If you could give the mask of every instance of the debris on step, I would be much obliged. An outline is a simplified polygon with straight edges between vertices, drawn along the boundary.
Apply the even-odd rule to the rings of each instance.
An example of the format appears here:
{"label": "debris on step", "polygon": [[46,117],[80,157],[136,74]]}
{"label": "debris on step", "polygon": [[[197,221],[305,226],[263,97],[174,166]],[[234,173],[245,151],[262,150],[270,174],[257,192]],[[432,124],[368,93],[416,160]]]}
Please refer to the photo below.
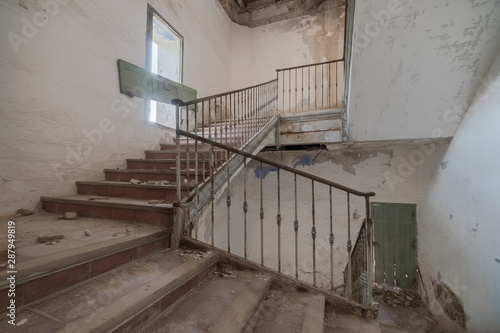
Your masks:
{"label": "debris on step", "polygon": [[93,196],[88,199],[90,200],[106,200],[110,198],[106,196],[105,196]]}
{"label": "debris on step", "polygon": [[132,184],[138,185],[143,183],[139,180],[132,178],[130,181],[131,185]]}
{"label": "debris on step", "polygon": [[26,216],[35,214],[36,212],[32,210],[22,208],[17,210],[15,215],[12,217],[15,217]]}
{"label": "debris on step", "polygon": [[166,203],[166,201],[164,200],[152,200],[148,201],[148,204],[153,204],[153,205]]}
{"label": "debris on step", "polygon": [[92,234],[89,230],[85,230],[84,232],[85,236],[90,237],[88,236],[92,236]]}
{"label": "debris on step", "polygon": [[170,185],[170,181],[166,180],[148,180],[147,183],[149,185],[154,185],[163,186]]}
{"label": "debris on step", "polygon": [[49,234],[47,235],[42,235],[38,236],[37,241],[40,243],[50,243],[59,241],[63,239],[64,239],[65,236],[61,234]]}
{"label": "debris on step", "polygon": [[377,302],[382,303],[388,304],[394,308],[405,307],[413,308],[420,307],[422,303],[420,297],[417,292],[412,292],[409,290],[404,290],[399,288],[395,288],[385,284],[377,285],[379,284],[374,284],[373,292],[374,298]]}
{"label": "debris on step", "polygon": [[65,218],[63,219],[70,220],[75,220],[79,217],[78,216],[76,212],[66,212],[63,217]]}

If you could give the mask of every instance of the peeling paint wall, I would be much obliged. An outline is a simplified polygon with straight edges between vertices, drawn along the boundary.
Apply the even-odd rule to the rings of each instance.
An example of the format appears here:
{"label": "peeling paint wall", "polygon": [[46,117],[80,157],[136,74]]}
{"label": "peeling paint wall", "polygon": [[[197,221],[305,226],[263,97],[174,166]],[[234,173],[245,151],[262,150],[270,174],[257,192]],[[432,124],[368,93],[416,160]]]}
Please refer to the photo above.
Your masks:
{"label": "peeling paint wall", "polygon": [[[438,164],[447,148],[448,142],[421,146],[379,147],[332,150],[321,150],[297,152],[267,152],[258,154],[262,157],[362,191],[375,191],[377,194],[372,201],[381,202],[406,203],[418,203],[421,183],[429,177],[420,167],[425,164],[434,166]],[[250,162],[247,171],[248,219],[248,255],[251,260],[260,263],[260,180],[263,180],[264,226],[265,251],[264,260],[266,265],[277,269],[277,172],[276,168],[264,165],[261,173],[258,163]],[[311,181],[299,177],[297,185],[298,194],[299,248],[299,277],[312,283],[312,241],[311,234],[312,220]],[[329,226],[329,198],[328,187],[315,184],[315,203],[317,231],[317,253],[318,286],[329,288],[330,265]],[[294,184],[292,175],[280,171],[282,227],[282,271],[294,277],[295,272],[294,241]],[[343,284],[343,271],[347,261],[347,227],[346,196],[344,192],[333,190],[334,236],[334,285]],[[231,196],[231,251],[239,255],[244,255],[243,171],[232,181],[230,190]],[[215,213],[215,245],[227,249],[227,187],[224,193],[217,199]],[[365,199],[351,195],[352,243],[355,241],[365,213]],[[207,210],[205,217],[198,222],[198,237],[202,240],[210,243],[210,214]],[[418,160],[418,156],[423,156],[422,160]]]}
{"label": "peeling paint wall", "polygon": [[287,20],[254,28],[250,28],[234,24],[231,37],[232,48],[231,77],[231,85],[233,89],[237,89],[265,82],[276,78],[276,69],[342,58],[344,33],[344,7],[339,1],[325,2],[325,7],[323,11],[315,14]]}
{"label": "peeling paint wall", "polygon": [[[75,194],[74,180],[103,180],[102,169],[124,167],[126,158],[143,158],[143,150],[157,148],[160,140],[172,140],[166,131],[144,122],[144,110],[142,99],[131,99],[119,93],[117,62],[120,58],[141,66],[145,65],[145,48],[147,1],[49,0],[45,1],[23,0],[24,8],[15,1],[0,1],[0,85],[0,141],[1,215],[12,214],[19,208],[35,208],[41,196]],[[201,1],[157,0],[148,2],[184,36],[184,83],[196,88],[201,96],[229,90],[231,22],[217,0]]]}
{"label": "peeling paint wall", "polygon": [[353,63],[349,112],[350,140],[356,141],[413,138],[446,137],[453,136],[478,87],[484,82],[484,76],[500,47],[500,2],[477,0],[416,1],[406,0],[357,0],[356,5],[353,42]]}
{"label": "peeling paint wall", "polygon": [[[419,212],[420,251],[419,260],[428,294],[433,295],[432,281],[436,280],[449,287],[462,303],[465,311],[468,332],[498,332],[500,328],[500,319],[498,315],[500,307],[500,244],[499,240],[500,226],[498,219],[498,201],[500,197],[500,149],[498,145],[500,138],[498,127],[500,120],[500,53],[486,76],[490,78],[489,83],[480,89],[476,103],[469,109],[446,154],[431,172],[431,176],[422,188],[422,202]],[[436,296],[437,300],[431,301],[431,310],[446,323],[451,321],[448,309],[440,304],[440,299]],[[448,332],[459,332],[449,322]],[[460,316],[453,316],[457,323],[461,322]]]}

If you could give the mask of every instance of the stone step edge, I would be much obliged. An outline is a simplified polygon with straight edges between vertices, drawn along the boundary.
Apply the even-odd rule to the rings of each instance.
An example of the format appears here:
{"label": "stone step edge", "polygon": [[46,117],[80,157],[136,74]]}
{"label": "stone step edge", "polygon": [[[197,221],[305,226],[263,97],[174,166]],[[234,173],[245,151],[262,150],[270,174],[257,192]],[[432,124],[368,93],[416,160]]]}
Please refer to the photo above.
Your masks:
{"label": "stone step edge", "polygon": [[336,309],[338,308],[345,312],[361,317],[369,319],[376,319],[378,312],[378,304],[368,305],[364,305],[351,301],[344,297],[296,279],[283,273],[281,273],[274,269],[263,266],[255,262],[243,258],[236,255],[217,248],[214,248],[207,244],[193,238],[183,237],[180,245],[203,251],[216,251],[220,254],[220,263],[231,265],[240,269],[245,269],[257,271],[273,276],[273,283],[284,288],[292,288],[306,290],[311,293],[315,293],[323,295],[326,301]]}
{"label": "stone step edge", "polygon": [[84,195],[73,195],[69,196],[58,196],[50,197],[42,196],[40,200],[43,202],[59,203],[68,204],[68,203],[88,206],[94,206],[114,208],[118,208],[130,210],[146,211],[153,212],[168,213],[173,211],[173,205],[168,203],[162,204],[150,204],[142,202],[144,200],[140,200],[126,199],[129,201],[136,201],[136,203],[127,203],[113,202],[113,197],[108,197],[112,200],[107,199],[105,200],[89,200],[89,198],[94,196]]}
{"label": "stone step edge", "polygon": [[[143,169],[104,169],[105,174],[106,173],[135,173],[154,174],[176,175],[176,171],[175,169],[169,170]],[[183,169],[185,170],[181,170],[181,174],[187,174],[187,170]],[[190,170],[189,173],[194,175],[195,171],[196,170]],[[198,169],[199,173],[203,172],[203,169]]]}
{"label": "stone step edge", "polygon": [[247,323],[254,314],[259,305],[268,291],[273,280],[269,277],[267,280],[259,281],[253,283],[238,296],[226,309],[213,326],[209,329],[208,333],[231,332],[241,332],[245,327]]}
{"label": "stone step edge", "polygon": [[325,303],[325,297],[322,295],[313,295],[309,297],[308,304],[305,315],[302,328],[301,333],[322,333],[324,330]]}
{"label": "stone step edge", "polygon": [[192,260],[175,267],[166,274],[159,277],[143,286],[116,300],[112,303],[100,309],[97,313],[93,313],[74,322],[67,324],[56,333],[74,332],[78,332],[82,333],[89,332],[97,333],[102,332],[111,332],[122,326],[135,317],[135,315],[141,313],[152,305],[159,301],[164,297],[171,293],[199,274],[217,263],[219,257],[217,253],[212,253],[210,256],[202,260]]}
{"label": "stone step edge", "polygon": [[[141,236],[130,240],[114,239],[78,248],[67,250],[62,253],[55,253],[51,255],[33,259],[23,262],[19,262],[16,267],[17,268],[16,283],[19,285],[69,269],[73,267],[111,256],[115,254],[170,237],[170,230],[162,230],[152,234]],[[5,271],[0,274],[0,290],[4,289],[8,287],[7,274]]]}
{"label": "stone step edge", "polygon": [[143,184],[144,183],[138,184],[134,184],[129,182],[113,181],[75,181],[76,185],[103,186],[108,186],[128,188],[138,188],[153,189],[176,190],[177,187],[174,182],[167,185]]}

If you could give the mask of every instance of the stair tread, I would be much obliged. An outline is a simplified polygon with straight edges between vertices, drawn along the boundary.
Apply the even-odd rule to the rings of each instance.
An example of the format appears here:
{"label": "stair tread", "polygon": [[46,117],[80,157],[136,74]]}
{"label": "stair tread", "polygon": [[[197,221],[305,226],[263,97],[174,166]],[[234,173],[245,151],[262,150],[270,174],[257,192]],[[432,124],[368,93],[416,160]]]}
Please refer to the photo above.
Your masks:
{"label": "stair tread", "polygon": [[149,184],[145,183],[135,184],[129,182],[115,181],[76,181],[77,186],[78,185],[88,185],[105,186],[128,187],[139,187],[146,188],[163,189],[170,190],[174,189],[174,191],[177,187],[176,185],[171,183],[166,185]]}
{"label": "stair tread", "polygon": [[[202,270],[213,265],[218,259],[217,253],[208,253],[202,257],[184,255],[183,251],[166,250],[143,259],[138,260],[115,269],[42,300],[21,308],[17,315],[18,321],[27,316],[31,318],[24,326],[23,332],[41,332],[40,328],[49,324],[56,328],[48,331],[73,332],[107,332],[152,304],[166,294],[174,290]],[[0,330],[5,323],[1,322]]]}
{"label": "stair tread", "polygon": [[173,203],[149,203],[151,200],[134,199],[117,197],[106,197],[87,195],[68,195],[66,196],[60,196],[42,197],[41,200],[47,202],[68,202],[85,205],[93,206],[116,207],[144,210],[153,211],[158,211],[173,210]]}
{"label": "stair tread", "polygon": [[[48,275],[66,268],[88,262],[148,243],[168,237],[170,233],[167,229],[142,223],[129,223],[108,219],[98,219],[81,217],[74,221],[59,219],[60,215],[44,213],[38,213],[29,217],[20,217],[16,219],[16,225],[22,230],[29,226],[33,232],[23,235],[23,247],[18,249],[16,255],[18,260],[16,282],[20,284]],[[55,246],[47,246],[36,241],[38,235],[54,233],[56,229],[58,234],[62,234],[66,237]],[[7,272],[3,270],[0,274],[0,288],[7,286]],[[85,235],[84,230],[90,230],[90,236]],[[32,226],[34,221],[37,226]]]}
{"label": "stair tread", "polygon": [[325,298],[321,295],[313,295],[301,292],[287,292],[280,290],[271,290],[266,296],[266,300],[262,302],[257,316],[253,320],[253,330],[250,332],[259,333],[284,332],[306,332],[310,333],[317,332],[323,332],[324,318],[324,306]]}
{"label": "stair tread", "polygon": [[165,328],[169,332],[184,332],[188,331],[199,332],[240,332],[268,289],[272,279],[269,276],[254,272],[240,272],[232,276],[213,276],[161,314],[153,321],[143,328],[140,332],[165,332]]}

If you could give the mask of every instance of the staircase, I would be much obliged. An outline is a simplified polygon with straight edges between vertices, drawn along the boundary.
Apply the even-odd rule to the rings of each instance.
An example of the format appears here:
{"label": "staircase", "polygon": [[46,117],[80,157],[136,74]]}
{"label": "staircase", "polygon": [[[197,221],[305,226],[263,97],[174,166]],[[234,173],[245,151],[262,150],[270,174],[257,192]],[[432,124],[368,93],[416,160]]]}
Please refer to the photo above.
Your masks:
{"label": "staircase", "polygon": [[[228,251],[221,251],[214,246],[213,214],[215,195],[246,167],[247,160],[259,161],[262,174],[262,163],[268,164],[278,169],[278,207],[280,199],[279,171],[293,174],[297,196],[297,176],[311,180],[313,198],[315,183],[330,187],[330,199],[333,191],[341,191],[350,203],[350,195],[360,197],[368,204],[373,193],[364,193],[255,156],[265,143],[264,139],[274,130],[279,131],[277,108],[277,79],[265,84],[185,103],[178,103],[176,144],[160,144],[160,150],[146,150],[143,159],[127,159],[125,169],[104,169],[104,181],[77,181],[77,195],[41,198],[42,209],[49,214],[76,212],[79,217],[96,219],[103,224],[121,222],[138,226],[148,225],[157,229],[142,235],[131,235],[126,227],[126,237],[113,238],[20,262],[17,267],[16,298],[17,305],[16,322],[22,332],[290,332],[380,331],[375,321],[361,317],[374,317],[376,310],[369,300],[362,305],[335,294],[332,275],[331,291],[316,288],[316,268],[313,268],[314,284],[301,282],[295,265],[295,278],[264,266],[263,257],[260,265],[232,254],[228,245]],[[192,224],[201,210],[211,209],[212,219],[211,246],[190,238]],[[0,305],[5,309],[9,302],[7,277],[4,272],[0,278]],[[313,207],[312,223],[313,265],[316,265],[316,227]],[[10,331],[12,326],[4,316],[0,322],[0,331]],[[295,209],[295,252],[297,256],[297,209]],[[333,233],[330,226],[330,247],[333,252]],[[372,293],[365,283],[360,289],[366,293]],[[232,205],[228,191],[227,206]],[[282,221],[278,209],[278,227]],[[230,217],[228,211],[228,239]],[[351,214],[348,203],[347,216]]]}
{"label": "staircase", "polygon": [[[0,331],[34,333],[57,332],[264,332],[335,332],[340,329],[360,329],[364,327],[378,327],[374,322],[326,308],[325,296],[313,290],[294,285],[294,281],[237,261],[226,254],[216,251],[203,249],[201,244],[187,242],[178,250],[166,249],[167,234],[163,228],[156,227],[143,235],[115,238],[82,247],[78,247],[31,259],[25,258],[17,264],[16,301],[17,305],[15,327],[8,323],[9,319],[4,312],[0,320]],[[15,220],[18,226],[38,220],[57,217],[43,212],[31,217],[21,217]],[[1,306],[5,309],[9,303],[6,291],[6,272],[1,272]],[[74,222],[84,225],[90,220],[82,218]],[[112,223],[111,219],[99,219],[99,223]],[[332,323],[331,317],[339,316],[339,320]],[[331,319],[325,326],[325,316]]]}

